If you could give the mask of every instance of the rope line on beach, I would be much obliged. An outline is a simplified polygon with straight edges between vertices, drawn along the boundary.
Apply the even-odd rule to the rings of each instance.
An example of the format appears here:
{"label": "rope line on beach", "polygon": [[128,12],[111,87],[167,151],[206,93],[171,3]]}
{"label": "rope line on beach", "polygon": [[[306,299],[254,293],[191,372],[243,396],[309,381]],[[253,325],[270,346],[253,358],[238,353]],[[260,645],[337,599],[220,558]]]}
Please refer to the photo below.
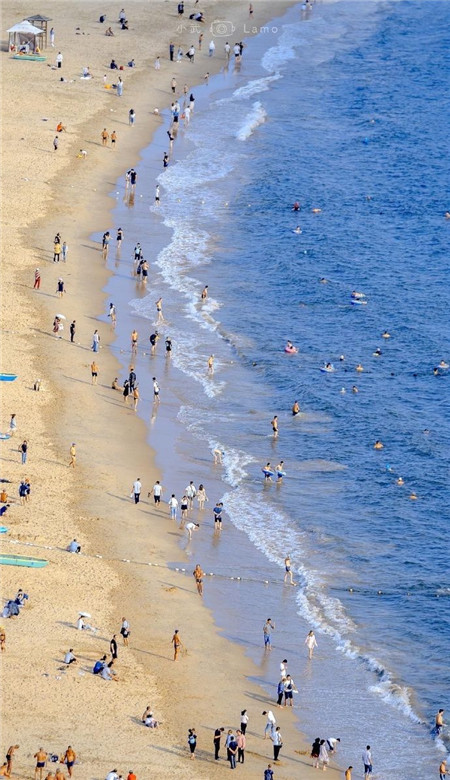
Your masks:
{"label": "rope line on beach", "polygon": [[[152,566],[174,572],[183,573],[189,572],[189,569],[182,567],[173,567],[163,563],[149,562],[140,561],[129,559],[109,558],[100,554],[88,554],[82,552],[78,553],[69,553],[92,559],[96,558],[104,560],[108,562],[128,563],[142,566]],[[231,576],[215,572],[204,572],[205,576],[218,578],[233,581],[241,581],[267,584],[280,584],[280,580],[263,580],[255,578],[236,576]],[[60,548],[48,545],[41,545],[31,542],[26,542],[21,540],[7,539],[2,539],[2,541],[15,545],[20,544],[42,550],[50,550],[62,553],[68,553],[68,551]]]}

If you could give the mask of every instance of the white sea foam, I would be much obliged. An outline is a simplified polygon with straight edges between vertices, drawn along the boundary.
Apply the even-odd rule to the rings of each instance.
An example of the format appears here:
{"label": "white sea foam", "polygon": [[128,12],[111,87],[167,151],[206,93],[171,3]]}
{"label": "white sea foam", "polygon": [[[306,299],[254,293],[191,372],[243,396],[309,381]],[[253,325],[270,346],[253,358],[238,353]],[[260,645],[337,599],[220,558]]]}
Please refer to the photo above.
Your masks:
{"label": "white sea foam", "polygon": [[236,98],[247,98],[264,91],[267,91],[272,83],[282,77],[281,73],[278,73],[265,77],[249,81],[248,83],[239,88],[234,91],[231,99]]}
{"label": "white sea foam", "polygon": [[267,113],[261,103],[258,101],[252,105],[252,111],[248,113],[243,124],[236,134],[236,138],[241,141],[247,140],[253,133],[256,128],[263,123],[264,123],[267,117]]}

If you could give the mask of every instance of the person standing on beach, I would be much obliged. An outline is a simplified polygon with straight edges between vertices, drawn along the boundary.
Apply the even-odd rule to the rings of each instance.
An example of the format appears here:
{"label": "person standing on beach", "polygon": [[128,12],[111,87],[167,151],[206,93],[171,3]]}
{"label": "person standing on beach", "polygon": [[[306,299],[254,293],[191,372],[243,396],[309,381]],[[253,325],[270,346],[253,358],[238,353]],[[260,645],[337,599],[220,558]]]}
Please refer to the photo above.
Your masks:
{"label": "person standing on beach", "polygon": [[[439,780],[446,780],[446,772],[447,768],[446,765],[447,763],[445,759],[440,763],[439,770],[440,775],[439,776]],[[350,779],[351,780],[351,776]]]}
{"label": "person standing on beach", "polygon": [[249,719],[249,717],[246,709],[245,709],[241,711],[240,720],[240,729],[243,735],[245,735]]}
{"label": "person standing on beach", "polygon": [[272,650],[271,641],[271,633],[275,630],[275,626],[271,619],[272,618],[268,618],[265,623],[263,627],[264,647],[268,650]]}
{"label": "person standing on beach", "polygon": [[128,639],[131,632],[129,623],[125,617],[123,617],[120,632],[123,638],[123,644],[128,647],[129,643]]}
{"label": "person standing on beach", "polygon": [[206,494],[205,488],[204,488],[203,484],[200,484],[197,493],[197,499],[200,511],[203,511],[205,502],[209,500]]}
{"label": "person standing on beach", "polygon": [[276,415],[275,414],[272,420],[271,419],[271,424],[273,432],[274,438],[278,437],[278,432],[279,434],[278,427],[278,416]]}
{"label": "person standing on beach", "polygon": [[325,740],[321,738],[320,742],[319,755],[319,768],[322,764],[322,770],[325,771],[329,763],[329,757],[328,752],[326,746]]}
{"label": "person standing on beach", "polygon": [[129,112],[129,125],[134,127],[136,115],[134,109],[130,109]]}
{"label": "person standing on beach", "polygon": [[137,351],[138,337],[138,332],[134,328],[131,334],[131,347],[132,351]]}
{"label": "person standing on beach", "polygon": [[161,57],[157,56],[154,63],[154,69],[157,71],[159,71],[161,66],[160,63],[160,58]]}
{"label": "person standing on beach", "polygon": [[118,647],[117,642],[116,635],[115,633],[110,641],[110,646],[111,660],[116,660],[118,656]]}
{"label": "person standing on beach", "polygon": [[116,131],[113,131],[111,134],[111,144],[113,149],[115,149],[116,142],[117,140],[117,136]]}
{"label": "person standing on beach", "polygon": [[140,496],[142,488],[142,483],[141,485],[140,477],[138,477],[134,482],[132,488],[132,495],[134,496],[134,500],[135,504],[138,504],[140,500]]}
{"label": "person standing on beach", "polygon": [[291,568],[291,562],[290,557],[288,554],[284,561],[285,565],[285,568],[284,583],[286,583],[287,579],[290,578],[290,584],[292,585],[296,585],[296,584],[293,580],[293,576]]}
{"label": "person standing on beach", "polygon": [[313,630],[310,630],[305,640],[305,644],[307,645],[308,649],[308,655],[309,659],[312,659],[313,655],[314,649],[318,646],[317,643]]}
{"label": "person standing on beach", "polygon": [[184,523],[187,519],[188,518],[189,500],[187,496],[183,495],[180,502],[181,516],[180,528],[182,528]]}
{"label": "person standing on beach", "polygon": [[160,391],[158,383],[155,376],[154,378],[153,376],[153,390],[154,402],[159,402],[160,399],[159,396]]}
{"label": "person standing on beach", "polygon": [[19,448],[21,453],[21,461],[23,465],[26,464],[27,460],[28,445],[26,440],[24,440]]}
{"label": "person standing on beach", "polygon": [[[169,47],[169,58],[172,63],[174,59],[174,52],[175,48],[173,42],[170,42]],[[158,60],[160,59],[158,58],[157,58]]]}
{"label": "person standing on beach", "polygon": [[213,509],[214,523],[215,532],[221,532],[222,528],[222,519],[223,503],[217,501]]}
{"label": "person standing on beach", "polygon": [[159,206],[160,204],[160,186],[161,185],[157,184],[155,190],[155,205]]}
{"label": "person standing on beach", "polygon": [[178,501],[175,496],[175,494],[172,494],[171,497],[168,502],[169,510],[170,515],[171,519],[176,520],[177,517]]}
{"label": "person standing on beach", "polygon": [[172,639],[172,643],[174,650],[174,659],[172,660],[176,661],[178,657],[181,648],[184,647],[180,637],[178,629],[175,629]]}
{"label": "person standing on beach", "polygon": [[72,777],[72,768],[75,762],[76,758],[76,753],[69,744],[64,756],[64,761],[67,766],[69,777]]}
{"label": "person standing on beach", "polygon": [[75,469],[76,463],[76,446],[73,442],[70,448],[70,461],[68,465],[73,468]]}
{"label": "person standing on beach", "polygon": [[197,564],[193,572],[193,575],[195,579],[197,590],[200,596],[204,595],[203,594],[203,578],[205,575],[200,565],[201,564]]}
{"label": "person standing on beach", "polygon": [[91,350],[95,353],[97,353],[99,349],[99,345],[100,337],[97,329],[96,328],[93,334],[92,345]]}
{"label": "person standing on beach", "polygon": [[106,260],[108,255],[110,239],[110,233],[111,232],[107,231],[103,234],[102,239],[102,257]]}
{"label": "person standing on beach", "polygon": [[62,53],[59,51],[56,57],[56,61],[58,69],[59,69],[62,67],[63,57]]}
{"label": "person standing on beach", "polygon": [[237,752],[238,754],[237,762],[244,764],[245,760],[245,756],[246,738],[242,731],[238,729],[236,733]]}
{"label": "person standing on beach", "polygon": [[20,746],[18,744],[16,745],[11,745],[8,749],[6,755],[6,761],[7,765],[6,769],[8,778],[9,777],[11,777],[12,771],[13,759],[15,751],[19,749]]}
{"label": "person standing on beach", "polygon": [[191,480],[189,484],[185,489],[185,493],[188,498],[189,502],[189,510],[193,510],[193,502],[197,492],[193,481]]}
{"label": "person standing on beach", "polygon": [[216,761],[219,760],[219,755],[221,744],[221,736],[224,731],[224,727],[219,727],[215,729],[213,740],[214,748],[214,758]]}
{"label": "person standing on beach", "polygon": [[133,408],[136,413],[140,396],[138,386],[133,387]]}
{"label": "person standing on beach", "polygon": [[71,343],[74,343],[74,339],[76,331],[76,322],[74,319],[70,325],[69,329],[70,333],[70,339]]}
{"label": "person standing on beach", "polygon": [[166,168],[168,167],[169,163],[169,157],[167,153],[165,153],[163,157],[163,167]]}
{"label": "person standing on beach", "polygon": [[54,48],[55,42],[55,32],[53,26],[50,30],[49,36],[50,38],[50,44],[52,48]]}
{"label": "person standing on beach", "polygon": [[272,733],[271,738],[273,743],[274,761],[278,763],[278,757],[281,750],[283,744],[281,732],[280,727],[276,727]]}
{"label": "person standing on beach", "polygon": [[101,134],[102,145],[107,147],[107,143],[109,138],[109,134],[106,129],[107,128],[104,128]]}
{"label": "person standing on beach", "polygon": [[270,764],[269,763],[267,769],[264,770],[264,780],[273,780],[274,778],[274,773],[272,769],[272,765]]}
{"label": "person standing on beach", "polygon": [[365,750],[362,755],[362,759],[364,766],[364,774],[365,780],[371,780],[373,770],[372,761],[371,750],[370,745],[367,745]]}
{"label": "person standing on beach", "polygon": [[59,143],[59,137],[57,136],[55,136],[53,142],[53,147],[55,151],[58,149]]}
{"label": "person standing on beach", "polygon": [[60,262],[60,257],[62,248],[61,245],[59,235],[58,233],[54,241],[53,258],[53,262]]}
{"label": "person standing on beach", "polygon": [[191,760],[195,760],[195,753],[197,740],[197,736],[194,728],[190,728],[188,734],[188,743],[190,751],[190,756]]}
{"label": "person standing on beach", "polygon": [[40,289],[41,279],[41,273],[39,268],[35,268],[34,281],[34,285],[33,289]]}
{"label": "person standing on beach", "polygon": [[64,241],[62,245],[62,249],[61,253],[63,262],[67,262],[68,248],[68,246],[66,242]]}
{"label": "person standing on beach", "polygon": [[98,366],[95,361],[94,359],[91,365],[91,371],[92,383],[93,385],[97,385],[98,371]]}
{"label": "person standing on beach", "polygon": [[114,329],[115,328],[116,324],[116,309],[115,305],[111,301],[108,316],[111,320],[111,325]]}
{"label": "person standing on beach", "polygon": [[48,756],[46,752],[41,747],[35,755],[34,753],[34,758],[36,758],[35,776],[35,780],[37,779],[39,773],[39,779],[42,780],[43,772],[43,768],[44,770],[47,760]]}
{"label": "person standing on beach", "polygon": [[171,81],[171,89],[173,94],[175,94],[176,90],[177,83],[175,77],[173,77]]}
{"label": "person standing on beach", "polygon": [[[156,505],[160,504],[162,492],[163,492],[163,488],[161,485],[159,480],[158,479],[153,487],[153,491],[154,503]],[[151,496],[149,492],[148,497]]]}

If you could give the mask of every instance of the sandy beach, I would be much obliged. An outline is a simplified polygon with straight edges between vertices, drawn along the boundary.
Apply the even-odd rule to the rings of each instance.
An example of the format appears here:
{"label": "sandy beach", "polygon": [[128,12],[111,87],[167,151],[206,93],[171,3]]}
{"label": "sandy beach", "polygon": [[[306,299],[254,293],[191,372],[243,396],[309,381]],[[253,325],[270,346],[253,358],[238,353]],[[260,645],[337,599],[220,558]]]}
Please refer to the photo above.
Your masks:
{"label": "sandy beach", "polygon": [[[2,567],[2,596],[7,600],[21,588],[30,596],[18,619],[1,620],[6,632],[6,651],[2,655],[3,748],[19,743],[12,775],[33,778],[34,755],[39,748],[60,755],[72,744],[78,756],[74,777],[100,780],[115,767],[124,778],[132,769],[139,779],[220,777],[229,767],[223,750],[220,764],[213,761],[213,730],[239,727],[239,712],[246,707],[250,715],[245,766],[238,770],[249,778],[260,778],[272,756],[271,743],[262,741],[265,721],[261,710],[275,707],[250,679],[257,672],[240,647],[224,640],[196,592],[193,578],[166,566],[180,555],[166,505],[156,509],[146,496],[158,476],[145,425],[110,387],[118,365],[108,346],[114,333],[104,317],[106,301],[102,290],[109,276],[97,245],[89,236],[111,228],[111,190],[117,178],[136,162],[162,119],[153,112],[171,105],[170,81],[175,66],[179,87],[189,78],[190,88],[224,65],[222,50],[211,61],[199,55],[192,66],[187,60],[177,66],[168,62],[168,41],[187,49],[193,34],[177,31],[176,3],[128,3],[129,31],[121,31],[116,21],[121,6],[108,8],[104,26],[97,22],[105,8],[96,2],[31,4],[6,2],[3,7],[3,31],[33,12],[48,15],[55,30],[55,47],[46,49],[47,63],[17,62],[3,49],[2,161],[3,165],[2,371],[18,373],[18,381],[2,387],[2,431],[7,429],[11,413],[18,415],[16,436],[2,443],[3,480],[12,505],[3,519],[9,530],[2,552],[47,558],[50,564],[41,570]],[[301,739],[292,712],[276,710],[284,741],[281,761],[274,767],[276,780],[313,776],[308,746]],[[131,624],[130,646],[125,648],[119,635],[116,685],[92,676],[92,666],[109,648],[109,639],[119,631],[123,615]],[[207,20],[232,18],[237,27],[249,16],[246,2],[202,5]],[[123,65],[124,95],[120,98],[104,86],[111,81],[110,58]],[[98,386],[91,386],[91,338],[96,327],[100,334]],[[69,246],[67,264],[53,264],[53,237],[58,231]],[[188,652],[173,663],[171,640],[176,627]],[[196,763],[188,761],[187,730],[197,728],[198,744]],[[149,704],[161,726],[156,732],[143,727],[140,717]],[[131,486],[138,475],[142,478],[144,500],[136,507],[129,498]],[[31,481],[31,500],[24,506],[19,505],[18,484],[26,476]],[[79,611],[89,612],[96,633],[75,630]],[[52,333],[53,317],[60,312],[66,317],[62,340]],[[268,4],[259,4],[253,22],[260,25],[273,14]],[[101,146],[101,131],[117,131],[116,149]],[[82,555],[70,555],[64,548],[75,537],[81,545]],[[61,661],[72,647],[79,663],[65,668]],[[59,120],[67,127],[54,151],[53,142]],[[68,290],[62,301],[55,293],[60,274]],[[28,460],[22,466],[18,446],[28,440]],[[76,444],[76,469],[68,468],[70,444]],[[33,290],[35,268],[41,271],[41,290]],[[69,322],[77,323],[74,345],[69,342]],[[129,108],[136,109],[136,126],[128,126]],[[64,55],[61,70],[53,67],[58,50]],[[92,79],[80,79],[84,66],[89,66]],[[154,71],[155,56],[161,56],[161,70]],[[41,379],[41,392],[33,392],[34,380]],[[104,36],[110,23],[115,37]],[[133,58],[136,68],[125,66]]]}

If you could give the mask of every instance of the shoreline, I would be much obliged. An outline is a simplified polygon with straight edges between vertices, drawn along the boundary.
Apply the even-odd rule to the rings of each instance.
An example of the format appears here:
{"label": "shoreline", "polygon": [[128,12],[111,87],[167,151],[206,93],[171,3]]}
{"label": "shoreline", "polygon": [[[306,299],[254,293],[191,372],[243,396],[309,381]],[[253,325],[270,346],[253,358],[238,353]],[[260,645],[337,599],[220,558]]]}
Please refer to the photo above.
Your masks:
{"label": "shoreline", "polygon": [[[105,755],[98,757],[98,745],[92,746],[89,758],[90,735],[92,728],[89,717],[78,735],[71,732],[73,713],[61,713],[60,707],[50,704],[55,692],[48,683],[53,679],[65,687],[64,695],[74,702],[77,693],[91,700],[93,721],[98,724],[104,708],[107,713],[104,726],[120,733],[120,744],[129,747],[132,741],[137,753],[127,760],[127,765],[131,761],[140,775],[143,771],[143,764],[138,758],[148,739],[148,732],[136,730],[135,725],[125,728],[121,716],[130,709],[122,699],[127,696],[121,688],[126,686],[127,694],[138,685],[149,684],[148,674],[142,663],[152,666],[153,680],[152,702],[158,717],[158,710],[163,714],[164,728],[155,735],[167,746],[159,751],[170,751],[170,760],[177,771],[184,771],[179,776],[192,777],[191,769],[186,763],[186,749],[178,744],[183,742],[188,725],[193,725],[191,714],[186,715],[185,695],[192,696],[199,684],[205,682],[205,669],[209,664],[212,650],[219,655],[227,673],[219,676],[224,689],[228,688],[229,674],[234,681],[238,674],[243,678],[239,686],[235,684],[236,691],[247,689],[248,683],[243,675],[250,676],[254,671],[253,666],[236,646],[219,636],[209,611],[196,601],[193,586],[186,593],[184,575],[172,574],[170,582],[160,581],[159,572],[146,570],[130,576],[120,573],[118,565],[95,559],[95,564],[81,556],[67,557],[66,567],[49,565],[41,575],[32,571],[20,572],[20,578],[14,569],[4,571],[4,593],[22,586],[31,594],[31,602],[18,622],[7,622],[8,653],[3,660],[4,676],[14,675],[34,633],[45,634],[47,644],[36,648],[35,659],[39,671],[28,670],[26,677],[28,685],[27,699],[21,699],[25,693],[14,691],[14,708],[11,699],[12,691],[5,690],[6,710],[15,712],[5,732],[6,740],[17,741],[25,746],[17,758],[17,765],[25,777],[31,770],[31,752],[42,741],[45,747],[49,741],[58,741],[54,748],[60,752],[66,741],[73,741],[83,763],[91,772],[98,772],[99,762],[103,772],[109,770]],[[79,176],[74,179],[65,178],[69,168],[75,167],[68,160],[66,168],[57,172],[62,181],[52,195],[45,192],[42,205],[51,197],[58,206],[50,219],[46,212],[35,219],[32,231],[41,247],[34,248],[33,256],[42,267],[43,291],[53,289],[48,282],[51,265],[43,265],[44,257],[49,257],[52,237],[59,229],[69,240],[69,259],[67,265],[61,268],[67,281],[68,297],[62,305],[55,298],[47,302],[40,293],[40,300],[46,304],[47,314],[36,312],[26,303],[27,317],[33,312],[33,335],[36,339],[31,348],[24,340],[27,324],[20,320],[26,298],[21,290],[17,296],[13,279],[5,278],[4,295],[11,295],[19,309],[9,315],[17,318],[19,348],[23,375],[27,376],[26,387],[21,386],[15,400],[21,419],[16,442],[24,432],[33,441],[29,466],[27,466],[33,487],[32,499],[34,512],[42,514],[41,518],[33,516],[33,527],[30,527],[30,514],[25,507],[26,519],[16,522],[16,512],[10,519],[11,532],[25,542],[34,539],[50,546],[68,543],[73,533],[73,512],[79,513],[79,496],[86,494],[76,526],[76,534],[82,544],[83,550],[94,550],[96,541],[101,539],[103,555],[119,549],[132,528],[137,538],[133,545],[141,550],[144,539],[147,556],[160,555],[165,560],[171,560],[170,552],[175,549],[165,532],[160,532],[152,542],[145,539],[148,534],[148,520],[159,522],[163,513],[140,512],[138,519],[128,499],[119,516],[117,497],[124,501],[128,486],[142,467],[144,452],[148,452],[145,426],[130,413],[114,421],[114,430],[105,430],[104,419],[103,387],[109,388],[109,380],[104,385],[104,376],[114,375],[118,363],[109,350],[104,347],[99,356],[101,363],[100,385],[94,398],[90,384],[88,367],[91,359],[88,334],[95,327],[94,323],[84,322],[86,308],[78,299],[90,300],[88,310],[100,312],[104,307],[99,303],[107,297],[101,291],[93,294],[93,290],[102,290],[110,274],[96,260],[99,254],[91,255],[95,244],[86,237],[92,234],[91,226],[98,231],[101,213],[109,212],[104,229],[110,224],[112,200],[109,194],[111,182],[104,183],[104,173],[97,166],[99,184],[103,177],[101,195],[91,196],[96,202],[96,210],[88,210],[90,204],[83,202],[87,187],[96,182],[97,174],[81,169],[81,165],[87,166],[91,159],[89,154],[88,159],[79,161]],[[58,655],[72,642],[76,648],[77,639],[73,627],[77,610],[69,611],[67,595],[70,588],[71,610],[78,604],[78,609],[86,609],[86,590],[90,593],[88,606],[103,625],[118,628],[122,612],[131,618],[133,636],[148,637],[148,625],[158,626],[166,621],[167,609],[171,614],[170,627],[174,621],[172,615],[177,614],[177,621],[188,607],[191,621],[195,622],[195,632],[192,637],[183,631],[183,639],[194,649],[193,656],[183,660],[183,670],[189,673],[189,681],[177,679],[177,685],[184,689],[175,705],[171,701],[169,717],[169,706],[162,693],[163,685],[154,683],[154,675],[173,675],[173,667],[170,657],[170,636],[173,628],[149,634],[154,655],[144,659],[150,651],[141,646],[128,653],[124,664],[119,656],[119,676],[124,668],[125,679],[111,690],[102,689],[102,699],[100,703],[92,685],[103,683],[90,679],[86,680],[74,669],[70,669],[61,676],[57,674],[56,666],[48,661],[49,653]],[[85,355],[79,354],[73,360],[73,351],[64,336],[64,344],[51,337],[49,324],[56,306],[70,308],[79,323],[82,322]],[[148,130],[136,133],[126,166],[120,159],[107,167],[106,178],[116,180],[120,172],[140,157],[140,151],[150,142],[142,143],[143,134]],[[99,642],[100,638],[88,636],[77,650],[86,672],[98,652],[102,653],[106,645]],[[211,714],[210,728],[223,721],[222,703],[203,700],[199,706]],[[77,440],[78,454],[81,469],[68,475],[66,455],[73,437]],[[157,603],[145,604],[141,614],[136,614],[136,594],[146,590],[159,593]],[[14,270],[19,272],[20,283],[28,287],[33,268],[24,255]],[[168,752],[151,751],[151,762],[162,761],[154,767],[156,771],[168,772]],[[34,709],[35,704],[42,704],[43,698],[48,706],[48,720],[43,733],[37,724],[39,714]],[[28,713],[28,731],[35,736],[32,743],[28,744],[18,732],[19,727],[15,721],[18,716],[23,729],[25,707]],[[83,225],[81,236],[88,260],[94,259],[95,265],[81,261],[81,252],[77,248],[78,227],[72,227],[75,220]],[[42,395],[34,394],[31,401],[28,387],[36,375],[44,377]],[[121,476],[109,474],[110,463],[123,463],[124,452],[123,441],[133,445],[125,450],[126,468],[121,468]],[[205,760],[211,757],[212,735],[200,734],[199,746],[208,745]],[[14,349],[17,345],[8,342],[4,347],[4,355],[9,362],[7,370],[14,362]],[[48,615],[41,614],[38,605],[45,602],[52,588],[52,609]],[[202,767],[203,761],[196,764],[196,773],[212,775],[211,763],[206,760],[206,766]],[[21,472],[18,466],[8,466],[8,477],[17,480]],[[231,708],[228,702],[226,706],[231,725],[236,725],[236,707]],[[72,398],[73,380],[86,385]],[[290,776],[283,762],[277,770],[277,777]],[[137,712],[133,711],[133,718],[138,717],[144,697],[136,697]],[[253,774],[246,769],[247,776],[260,776],[264,756]],[[73,205],[70,189],[78,186],[80,192]],[[28,232],[22,243],[15,236],[12,243],[28,247]],[[113,535],[110,531],[111,516],[119,527]],[[40,668],[47,668],[49,677],[42,682]],[[80,129],[83,135],[92,121],[90,117]],[[63,615],[63,624],[56,632],[55,621]],[[112,724],[107,721],[112,708],[115,712],[115,719]],[[77,302],[71,303],[71,289],[76,290]],[[100,322],[103,338],[110,330]],[[156,479],[155,466],[150,466],[149,475]],[[47,557],[55,564],[59,556],[53,556],[50,551]],[[254,717],[251,725],[261,731],[264,723],[256,725]],[[67,408],[64,393],[71,399],[71,409]],[[150,107],[153,99],[148,96],[142,100]],[[115,494],[105,496],[101,491],[108,488]],[[51,452],[50,468],[43,465]],[[92,469],[93,479],[87,479],[87,468]],[[55,417],[61,421],[56,431],[53,422]],[[67,216],[63,219],[59,212],[67,207]],[[47,492],[43,496],[42,471]],[[251,686],[256,698],[260,688]],[[196,667],[200,661],[205,663],[199,672]],[[31,690],[35,692],[30,706],[29,695]],[[156,126],[159,122],[150,118],[149,124]],[[52,365],[48,367],[48,349],[50,345],[50,361]],[[174,591],[180,600],[174,605]],[[11,219],[11,212],[7,209],[6,220]],[[96,522],[95,530],[91,529],[93,518]],[[110,596],[115,605],[112,609],[109,603]],[[77,255],[80,266],[73,264]],[[58,588],[56,593],[52,587],[57,582]],[[113,593],[120,588],[122,596]],[[48,519],[52,521],[51,529],[47,524]],[[111,405],[111,399],[107,396],[107,403]],[[105,582],[109,589],[104,593]],[[98,125],[103,124],[98,116]],[[143,114],[143,107],[137,111]],[[49,689],[45,694],[43,686]],[[9,273],[6,267],[4,276]],[[75,376],[69,376],[75,370]],[[287,731],[283,723],[283,731]]]}

